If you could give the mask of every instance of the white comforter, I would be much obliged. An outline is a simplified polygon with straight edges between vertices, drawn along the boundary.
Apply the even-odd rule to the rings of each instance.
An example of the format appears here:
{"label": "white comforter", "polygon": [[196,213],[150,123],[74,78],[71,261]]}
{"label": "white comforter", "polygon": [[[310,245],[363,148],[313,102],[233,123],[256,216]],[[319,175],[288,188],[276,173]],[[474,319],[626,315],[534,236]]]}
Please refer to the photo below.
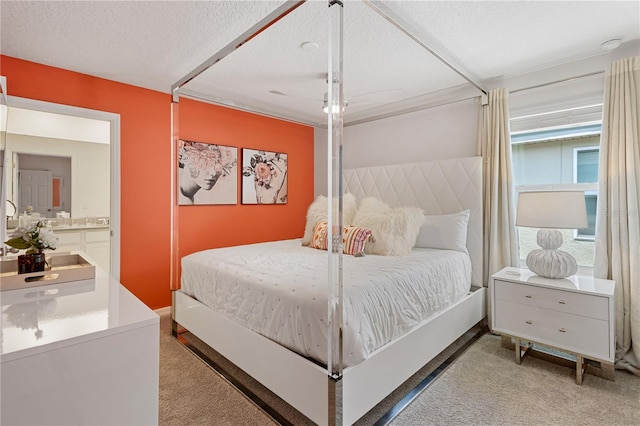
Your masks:
{"label": "white comforter", "polygon": [[[201,251],[182,258],[182,291],[235,321],[301,354],[327,364],[327,252],[301,246],[301,239],[296,239]],[[355,365],[377,349],[418,325],[423,319],[463,298],[470,288],[471,264],[468,254],[455,251],[415,248],[409,256],[397,257],[370,255],[363,257],[343,256],[343,276],[345,303],[344,340],[344,366]]]}

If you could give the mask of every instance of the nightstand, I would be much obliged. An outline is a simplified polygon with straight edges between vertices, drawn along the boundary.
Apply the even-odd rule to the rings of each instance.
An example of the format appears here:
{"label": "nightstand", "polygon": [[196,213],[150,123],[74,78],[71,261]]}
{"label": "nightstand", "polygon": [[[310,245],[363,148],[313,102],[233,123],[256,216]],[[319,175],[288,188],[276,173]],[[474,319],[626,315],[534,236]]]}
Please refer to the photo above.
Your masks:
{"label": "nightstand", "polygon": [[[541,277],[526,269],[508,267],[493,275],[489,283],[491,306],[491,328],[494,333],[513,337],[515,341],[516,361],[519,364],[532,343],[569,353],[576,357],[576,382],[581,385],[587,359],[597,361],[608,368],[613,369],[615,349],[614,320],[614,281],[578,275],[562,279],[550,279]],[[530,343],[523,347],[522,341]]]}

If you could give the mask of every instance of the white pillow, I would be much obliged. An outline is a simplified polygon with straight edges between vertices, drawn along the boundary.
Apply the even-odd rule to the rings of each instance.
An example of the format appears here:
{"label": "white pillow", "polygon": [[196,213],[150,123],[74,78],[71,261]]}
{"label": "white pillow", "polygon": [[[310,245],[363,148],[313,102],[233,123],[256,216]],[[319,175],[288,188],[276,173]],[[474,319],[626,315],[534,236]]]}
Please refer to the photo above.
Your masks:
{"label": "white pillow", "polygon": [[436,215],[425,215],[425,219],[417,238],[415,246],[425,248],[433,248],[462,251],[468,253],[466,244],[468,223],[470,214],[470,210],[465,210],[460,212],[452,214]]}
{"label": "white pillow", "polygon": [[[305,228],[301,245],[308,246],[312,240],[314,227],[318,222],[327,220],[327,196],[320,195],[316,199],[308,208]],[[343,194],[343,226],[351,225],[357,209],[357,202],[355,197],[352,193]]]}
{"label": "white pillow", "polygon": [[421,225],[424,219],[423,211],[419,208],[407,207],[392,208],[380,200],[371,197],[362,200],[353,221],[355,226],[371,229],[375,242],[368,242],[365,248],[365,253],[392,256],[400,256],[409,254],[414,245]]}

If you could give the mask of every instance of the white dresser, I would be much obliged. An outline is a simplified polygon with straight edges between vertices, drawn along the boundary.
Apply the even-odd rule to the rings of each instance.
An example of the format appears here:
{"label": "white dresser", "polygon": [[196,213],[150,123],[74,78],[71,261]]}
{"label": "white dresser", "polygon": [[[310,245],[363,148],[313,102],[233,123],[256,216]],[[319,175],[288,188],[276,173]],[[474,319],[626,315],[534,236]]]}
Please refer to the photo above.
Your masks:
{"label": "white dresser", "polygon": [[108,277],[100,268],[96,268],[97,278],[93,279],[1,292],[2,313],[0,359],[1,404],[0,424],[13,425],[39,424],[92,425],[154,425],[158,420],[159,350],[159,317],[118,282]]}
{"label": "white dresser", "polygon": [[551,279],[540,277],[526,269],[512,268],[505,268],[491,277],[489,285],[491,304],[491,328],[494,333],[514,337],[516,347],[516,362],[521,363],[521,358],[529,347],[521,347],[521,340],[561,350],[576,356],[576,382],[581,385],[585,366],[585,358],[613,365],[615,352],[614,317],[614,291],[615,285],[613,281],[577,275],[563,279]]}

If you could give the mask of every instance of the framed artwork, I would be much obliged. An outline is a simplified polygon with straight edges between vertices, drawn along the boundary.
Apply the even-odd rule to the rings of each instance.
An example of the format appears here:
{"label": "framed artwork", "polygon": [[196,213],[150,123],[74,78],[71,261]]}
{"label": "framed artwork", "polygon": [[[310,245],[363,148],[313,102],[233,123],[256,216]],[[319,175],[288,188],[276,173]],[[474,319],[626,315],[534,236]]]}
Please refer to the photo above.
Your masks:
{"label": "framed artwork", "polygon": [[179,205],[233,204],[237,204],[237,190],[238,180],[237,176],[238,154],[238,148],[234,147],[184,140],[180,140],[178,153],[179,181],[178,193]]}
{"label": "framed artwork", "polygon": [[243,148],[242,191],[242,204],[286,204],[288,195],[287,190],[287,173],[288,165],[287,154]]}

